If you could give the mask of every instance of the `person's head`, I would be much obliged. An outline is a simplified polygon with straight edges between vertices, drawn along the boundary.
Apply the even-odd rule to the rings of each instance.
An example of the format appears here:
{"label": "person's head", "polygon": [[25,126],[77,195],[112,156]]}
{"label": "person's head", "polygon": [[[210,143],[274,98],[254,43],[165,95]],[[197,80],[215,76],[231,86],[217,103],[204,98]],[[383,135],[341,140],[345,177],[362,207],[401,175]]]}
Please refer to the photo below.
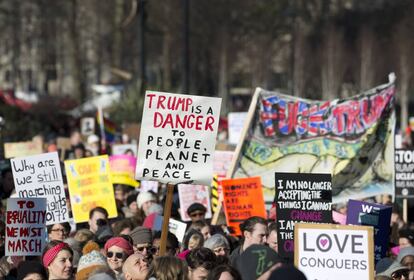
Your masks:
{"label": "person's head", "polygon": [[94,242],[89,241],[82,250],[83,255],[79,260],[76,276],[76,280],[87,280],[94,273],[99,270],[108,270],[109,268],[106,258],[100,251],[99,245]]}
{"label": "person's head", "polygon": [[133,248],[134,252],[136,252],[140,253],[145,256],[147,256],[151,255],[155,253],[155,251],[152,245],[153,239],[151,230],[147,228],[142,226],[138,226],[131,231],[129,235],[132,238],[133,242]]}
{"label": "person's head", "polygon": [[71,248],[65,242],[57,241],[53,240],[48,243],[45,248],[42,255],[42,259],[43,265],[47,270],[49,275],[49,279],[71,279],[72,275],[72,270],[73,266],[72,264],[73,256],[73,252]]}
{"label": "person's head", "polygon": [[153,277],[158,280],[188,280],[188,268],[186,263],[176,257],[172,256],[162,256],[154,259],[150,267],[149,272],[147,278]]}
{"label": "person's head", "polygon": [[191,228],[195,229],[201,232],[203,235],[204,240],[206,240],[211,237],[211,230],[209,225],[203,220],[198,220],[200,221],[196,221],[191,224]]}
{"label": "person's head", "polygon": [[266,238],[266,242],[270,248],[271,248],[277,252],[278,252],[278,245],[277,228],[277,224],[273,222],[269,224],[268,229],[268,234]]}
{"label": "person's head", "polygon": [[379,276],[385,276],[389,277],[393,280],[408,280],[409,270],[408,268],[403,266],[397,261],[395,261],[389,268],[382,272],[376,275]]}
{"label": "person's head", "polygon": [[193,223],[197,221],[204,220],[205,220],[205,215],[207,211],[206,207],[203,205],[199,203],[194,203],[190,205],[187,210],[187,213]]}
{"label": "person's head", "polygon": [[[167,235],[166,254],[170,256],[174,256],[178,253],[179,249],[179,242],[176,236],[170,232],[168,232]],[[158,231],[154,233],[153,247],[157,249],[156,250],[155,256],[159,256],[160,247],[161,243],[161,231]]]}
{"label": "person's head", "polygon": [[411,270],[409,271],[414,271],[414,247],[410,247],[405,247],[401,249],[398,255],[396,260],[403,266],[407,267]]}
{"label": "person's head", "polygon": [[120,201],[124,204],[126,201],[126,200],[128,193],[128,187],[125,185],[120,184],[116,184],[115,186],[114,184],[114,193],[115,199],[119,200]]}
{"label": "person's head", "polygon": [[85,157],[85,153],[86,151],[85,146],[81,143],[78,144],[73,147],[74,153],[75,160],[76,159],[80,159],[84,157]]}
{"label": "person's head", "polygon": [[207,280],[242,280],[240,273],[233,267],[229,265],[225,264],[223,264],[213,268],[208,275]]}
{"label": "person's head", "polygon": [[1,172],[1,182],[0,186],[2,190],[0,193],[1,196],[2,194],[4,198],[8,198],[11,194],[14,188],[14,184],[12,170],[8,168]]}
{"label": "person's head", "polygon": [[48,236],[49,240],[55,240],[62,241],[67,238],[71,228],[69,223],[67,222],[63,222],[65,223],[59,223],[51,225],[48,225],[47,228]]}
{"label": "person's head", "polygon": [[260,280],[264,279],[275,280],[281,279],[298,280],[305,280],[307,279],[303,272],[302,272],[292,265],[285,265],[274,269],[275,270],[269,270],[268,275],[270,276],[264,275],[263,274],[261,278],[259,278]]}
{"label": "person's head", "polygon": [[208,248],[214,252],[216,256],[228,256],[228,255],[230,251],[230,246],[228,241],[223,235],[219,234],[214,234],[213,236],[204,242],[204,247]]}
{"label": "person's head", "polygon": [[265,219],[261,217],[253,216],[244,221],[240,226],[241,231],[244,238],[243,249],[247,249],[250,245],[257,244],[263,244],[266,242],[267,228],[267,223]]}
{"label": "person's head", "polygon": [[23,261],[18,265],[17,270],[17,280],[46,280],[47,278],[47,273],[44,267],[40,262],[36,261]]}
{"label": "person's head", "polygon": [[137,206],[138,208],[143,210],[146,216],[147,214],[148,216],[148,211],[151,206],[152,205],[156,203],[156,199],[155,195],[151,192],[147,192],[143,191],[144,192],[140,192],[137,197]]}
{"label": "person's head", "polygon": [[186,249],[192,250],[196,248],[200,248],[202,247],[204,243],[204,239],[203,235],[199,231],[192,229],[190,229],[186,234],[183,241],[183,248]]}
{"label": "person's head", "polygon": [[126,199],[126,205],[129,209],[132,214],[136,214],[138,209],[137,199],[137,195],[136,193],[132,193],[128,195]]}
{"label": "person's head", "polygon": [[132,230],[134,227],[132,221],[129,219],[123,219],[121,220],[116,222],[112,225],[112,229],[115,236],[122,235],[129,235]]}
{"label": "person's head", "polygon": [[146,277],[148,273],[148,259],[143,255],[139,253],[134,253],[128,257],[124,263],[122,270],[125,278],[127,280],[144,280]]}
{"label": "person's head", "polygon": [[88,223],[89,225],[89,229],[94,233],[96,233],[99,225],[103,225],[107,223],[108,217],[108,213],[106,209],[98,206],[89,211],[89,219]]}
{"label": "person's head", "polygon": [[191,251],[186,257],[186,261],[188,265],[189,269],[189,280],[205,280],[209,272],[213,269],[216,264],[216,256],[210,249],[206,248],[198,248]]}
{"label": "person's head", "polygon": [[122,267],[126,259],[133,253],[133,249],[132,245],[126,239],[122,237],[113,237],[108,240],[105,244],[104,248],[107,259],[108,264],[111,269],[117,274],[122,273]]}
{"label": "person's head", "polygon": [[409,229],[403,229],[399,231],[399,240],[398,240],[400,248],[411,247],[414,245],[414,231],[413,231]]}

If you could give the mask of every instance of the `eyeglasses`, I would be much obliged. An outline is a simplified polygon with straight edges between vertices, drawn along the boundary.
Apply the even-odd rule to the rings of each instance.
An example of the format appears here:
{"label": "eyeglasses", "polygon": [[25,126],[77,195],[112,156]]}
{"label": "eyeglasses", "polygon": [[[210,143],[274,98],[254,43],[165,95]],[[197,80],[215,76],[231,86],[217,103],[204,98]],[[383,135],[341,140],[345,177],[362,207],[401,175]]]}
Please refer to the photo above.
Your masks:
{"label": "eyeglasses", "polygon": [[67,231],[64,229],[52,229],[51,232],[62,232],[63,234],[67,234]]}
{"label": "eyeglasses", "polygon": [[121,259],[125,256],[124,255],[122,252],[114,252],[108,251],[107,253],[107,257],[110,258],[111,258],[114,256],[116,257],[114,258]]}
{"label": "eyeglasses", "polygon": [[139,247],[134,246],[134,247],[137,251],[142,253],[145,249],[148,252],[152,253],[150,254],[155,254],[157,252],[157,248],[149,246]]}
{"label": "eyeglasses", "polygon": [[206,215],[205,214],[205,212],[193,212],[195,213],[191,213],[190,216],[191,217],[197,217],[198,215],[198,217]]}
{"label": "eyeglasses", "polygon": [[402,278],[404,276],[405,279],[408,279],[409,275],[409,271],[407,270],[401,270],[403,271],[398,271],[393,273],[391,276],[393,280],[398,280]]}

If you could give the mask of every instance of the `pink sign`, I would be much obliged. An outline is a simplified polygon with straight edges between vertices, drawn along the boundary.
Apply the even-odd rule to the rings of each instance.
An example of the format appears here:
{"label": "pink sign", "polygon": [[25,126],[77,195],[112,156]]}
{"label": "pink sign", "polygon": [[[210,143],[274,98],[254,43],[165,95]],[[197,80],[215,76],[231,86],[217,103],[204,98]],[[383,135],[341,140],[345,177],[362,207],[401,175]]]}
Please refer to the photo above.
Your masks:
{"label": "pink sign", "polygon": [[178,187],[180,206],[180,214],[183,221],[189,221],[192,219],[187,215],[187,210],[190,205],[197,202],[205,206],[207,210],[205,218],[208,219],[212,217],[211,207],[210,203],[209,186],[199,185],[179,184]]}
{"label": "pink sign", "polygon": [[136,157],[131,156],[127,155],[114,155],[109,157],[110,169],[112,178],[112,182],[116,184],[123,184],[132,186],[136,188],[139,184],[134,178],[135,173],[136,161]]}

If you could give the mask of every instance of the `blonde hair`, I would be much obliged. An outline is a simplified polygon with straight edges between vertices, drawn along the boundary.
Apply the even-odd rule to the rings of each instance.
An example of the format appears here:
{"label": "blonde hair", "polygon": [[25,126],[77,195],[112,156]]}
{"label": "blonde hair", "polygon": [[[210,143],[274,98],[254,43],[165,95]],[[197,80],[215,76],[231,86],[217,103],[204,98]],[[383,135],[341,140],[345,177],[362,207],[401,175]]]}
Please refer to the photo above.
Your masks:
{"label": "blonde hair", "polygon": [[158,280],[188,280],[188,268],[186,263],[176,257],[170,256],[161,256],[163,257],[158,257],[154,259],[152,263],[147,276],[146,279],[149,279],[153,277]]}

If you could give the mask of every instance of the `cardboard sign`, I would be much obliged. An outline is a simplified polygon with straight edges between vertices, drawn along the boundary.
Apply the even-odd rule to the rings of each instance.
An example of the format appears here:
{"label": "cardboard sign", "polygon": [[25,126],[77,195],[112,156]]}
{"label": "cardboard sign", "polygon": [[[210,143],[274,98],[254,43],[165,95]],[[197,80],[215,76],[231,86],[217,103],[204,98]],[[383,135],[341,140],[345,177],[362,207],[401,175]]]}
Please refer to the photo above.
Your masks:
{"label": "cardboard sign", "polygon": [[[187,224],[183,222],[170,218],[169,221],[169,231],[175,235],[180,243],[182,243],[183,242],[187,227]],[[153,231],[161,231],[162,229],[163,220],[163,216],[159,215],[156,215],[152,228]]]}
{"label": "cardboard sign", "polygon": [[234,155],[234,151],[222,151],[216,150],[214,154],[213,167],[213,172],[220,178],[226,178],[228,170],[231,164]]}
{"label": "cardboard sign", "polygon": [[298,223],[295,227],[295,266],[305,274],[307,279],[318,280],[338,280],[361,279],[374,280],[373,246],[373,227],[361,226],[328,225],[320,224],[306,224]]}
{"label": "cardboard sign", "polygon": [[7,203],[5,241],[5,256],[37,256],[41,255],[45,245],[46,233],[46,228],[45,224],[46,220],[46,198],[8,198]]}
{"label": "cardboard sign", "polygon": [[101,156],[65,161],[65,165],[72,209],[73,216],[76,223],[86,222],[89,218],[89,211],[98,206],[105,208],[109,214],[109,218],[116,217],[117,213],[112,182],[111,180],[108,157],[109,156],[105,155]]}
{"label": "cardboard sign", "polygon": [[396,197],[401,198],[405,198],[414,197],[414,150],[404,150],[400,149],[395,151],[395,193]]}
{"label": "cardboard sign", "polygon": [[23,157],[26,156],[41,154],[43,151],[42,142],[36,141],[32,141],[34,142],[24,142],[6,143],[4,144],[5,158]]}
{"label": "cardboard sign", "polygon": [[160,92],[146,91],[140,136],[136,174],[137,179],[154,180],[164,183],[189,183],[205,185],[210,185],[213,174],[212,165],[219,120],[221,102],[220,98],[173,94]]}
{"label": "cardboard sign", "polygon": [[136,156],[137,154],[137,145],[133,144],[124,144],[120,145],[113,145],[112,148],[112,154],[115,155],[127,155]]}
{"label": "cardboard sign", "polygon": [[248,113],[246,112],[232,112],[228,114],[228,131],[229,135],[228,140],[230,144],[232,144],[236,145],[239,143],[241,136],[242,130],[244,126],[245,121],[247,118]]}
{"label": "cardboard sign", "polygon": [[72,147],[71,143],[70,138],[64,137],[58,137],[57,140],[56,139],[58,149],[66,150],[70,150]]}
{"label": "cardboard sign", "polygon": [[232,234],[240,236],[241,232],[239,226],[243,221],[253,216],[257,216],[266,218],[266,213],[260,177],[254,177],[250,178],[226,179],[221,181],[223,191],[224,205],[224,209],[226,216],[226,221],[228,226],[232,232]]}
{"label": "cardboard sign", "polygon": [[300,222],[323,223],[332,223],[332,187],[330,174],[279,173],[275,173],[275,181],[276,189],[275,198],[277,218],[278,234],[278,252],[281,256],[289,259],[293,259],[294,243],[294,235],[293,237],[295,223]]}
{"label": "cardboard sign", "polygon": [[392,211],[392,207],[379,204],[364,202],[363,201],[349,200],[348,204],[347,219],[347,224],[372,226],[374,227],[375,257],[375,263],[384,257],[385,257],[388,247],[389,236],[390,230],[390,223]]}
{"label": "cardboard sign", "polygon": [[94,134],[95,130],[95,120],[93,117],[90,117],[86,118],[82,118],[81,121],[81,134],[85,136],[88,136]]}
{"label": "cardboard sign", "polygon": [[126,155],[114,155],[109,157],[110,168],[111,172],[112,179],[112,183],[117,184],[121,184],[128,185],[134,187],[140,186],[139,184],[134,178],[136,163],[136,158],[132,156]]}
{"label": "cardboard sign", "polygon": [[46,223],[47,225],[69,221],[69,212],[66,203],[66,199],[60,166],[57,152],[52,152],[38,155],[11,159],[11,164],[16,192],[19,197],[24,198],[43,197],[47,199],[47,210]]}
{"label": "cardboard sign", "polygon": [[212,215],[210,200],[210,192],[208,186],[199,185],[179,184],[178,186],[178,190],[180,206],[180,213],[182,221],[191,221],[191,218],[187,215],[187,210],[190,205],[197,202],[205,206],[207,210],[205,218],[210,219]]}

